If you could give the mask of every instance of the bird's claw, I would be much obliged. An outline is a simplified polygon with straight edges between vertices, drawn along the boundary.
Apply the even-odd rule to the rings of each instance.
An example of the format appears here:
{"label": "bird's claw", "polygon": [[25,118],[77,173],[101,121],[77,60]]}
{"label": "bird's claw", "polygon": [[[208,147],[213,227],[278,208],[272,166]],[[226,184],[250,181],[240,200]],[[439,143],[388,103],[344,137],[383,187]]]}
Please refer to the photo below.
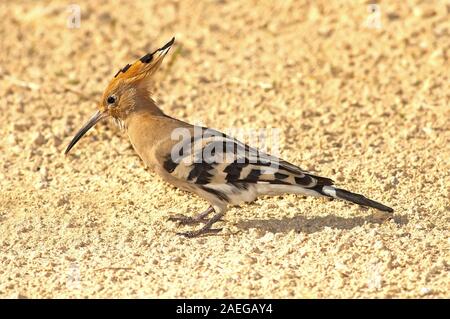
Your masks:
{"label": "bird's claw", "polygon": [[197,237],[202,235],[211,234],[216,234],[223,230],[222,229],[222,228],[202,228],[196,231],[182,232],[176,234],[182,236],[189,238],[192,238]]}
{"label": "bird's claw", "polygon": [[178,222],[179,225],[189,225],[203,223],[207,223],[209,219],[191,217],[180,214],[175,214],[177,215],[170,216],[168,219],[169,221]]}

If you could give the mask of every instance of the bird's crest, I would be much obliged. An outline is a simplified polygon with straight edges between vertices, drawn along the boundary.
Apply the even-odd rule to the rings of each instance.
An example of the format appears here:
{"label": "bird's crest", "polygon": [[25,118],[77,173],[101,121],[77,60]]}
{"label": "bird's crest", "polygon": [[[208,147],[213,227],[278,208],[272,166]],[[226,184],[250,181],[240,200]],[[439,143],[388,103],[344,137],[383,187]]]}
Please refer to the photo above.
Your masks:
{"label": "bird's crest", "polygon": [[118,71],[115,75],[113,79],[110,84],[111,86],[115,83],[121,80],[130,81],[138,81],[146,78],[155,73],[168,51],[169,51],[175,40],[174,36],[170,41],[160,48],[151,53],[146,54],[132,64],[128,64]]}

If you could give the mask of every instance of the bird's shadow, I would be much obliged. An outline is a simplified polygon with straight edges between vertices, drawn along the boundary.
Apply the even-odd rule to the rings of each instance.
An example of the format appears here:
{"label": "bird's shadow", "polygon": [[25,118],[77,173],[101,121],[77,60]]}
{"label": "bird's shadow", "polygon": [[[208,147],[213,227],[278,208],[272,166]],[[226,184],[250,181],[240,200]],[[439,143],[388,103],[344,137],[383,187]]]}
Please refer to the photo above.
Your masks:
{"label": "bird's shadow", "polygon": [[310,234],[323,230],[325,227],[329,227],[333,229],[351,229],[366,224],[364,223],[381,224],[389,219],[393,219],[396,224],[403,225],[408,223],[407,215],[395,216],[384,218],[374,214],[363,217],[345,218],[332,215],[321,217],[307,218],[303,216],[296,216],[291,218],[273,219],[260,219],[244,220],[236,223],[235,226],[243,230],[254,228],[268,232],[277,233],[286,233],[293,230],[296,232]]}

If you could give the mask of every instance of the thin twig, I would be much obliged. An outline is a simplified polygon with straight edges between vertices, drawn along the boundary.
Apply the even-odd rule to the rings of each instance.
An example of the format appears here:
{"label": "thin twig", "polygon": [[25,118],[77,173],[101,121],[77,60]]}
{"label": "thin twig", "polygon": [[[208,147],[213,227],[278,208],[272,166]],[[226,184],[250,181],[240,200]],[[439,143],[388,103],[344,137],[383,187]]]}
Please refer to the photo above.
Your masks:
{"label": "thin twig", "polygon": [[134,268],[128,267],[104,267],[102,268],[96,269],[95,271],[112,270],[116,271],[117,270],[134,270]]}
{"label": "thin twig", "polygon": [[18,86],[27,88],[36,91],[34,90],[38,90],[42,87],[40,85],[32,82],[29,82],[22,80],[16,78],[11,76],[6,76],[6,79],[12,83],[13,84]]}

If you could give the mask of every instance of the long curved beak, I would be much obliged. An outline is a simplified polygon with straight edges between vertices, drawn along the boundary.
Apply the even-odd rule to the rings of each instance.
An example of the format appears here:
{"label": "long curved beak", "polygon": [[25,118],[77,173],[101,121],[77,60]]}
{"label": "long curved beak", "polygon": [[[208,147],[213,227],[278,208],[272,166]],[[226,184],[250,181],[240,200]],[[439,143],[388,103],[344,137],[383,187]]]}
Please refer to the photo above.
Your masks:
{"label": "long curved beak", "polygon": [[81,138],[87,132],[96,124],[101,120],[107,117],[108,115],[100,111],[97,111],[88,121],[76,134],[70,143],[65,151],[66,156],[73,147]]}

